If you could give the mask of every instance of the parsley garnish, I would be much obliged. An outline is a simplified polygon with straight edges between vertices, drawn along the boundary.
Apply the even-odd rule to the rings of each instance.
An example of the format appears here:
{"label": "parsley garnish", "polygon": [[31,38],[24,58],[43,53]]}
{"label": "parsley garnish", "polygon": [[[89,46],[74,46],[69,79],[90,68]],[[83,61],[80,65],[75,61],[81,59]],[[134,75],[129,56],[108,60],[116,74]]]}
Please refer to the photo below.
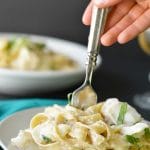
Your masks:
{"label": "parsley garnish", "polygon": [[68,100],[68,104],[71,105],[72,93],[69,93],[67,96]]}
{"label": "parsley garnish", "polygon": [[35,43],[36,47],[40,49],[40,50],[46,47],[44,43]]}
{"label": "parsley garnish", "polygon": [[120,108],[119,116],[118,117],[117,124],[120,125],[124,123],[125,113],[126,115],[127,109],[127,103],[122,103],[121,107]]}
{"label": "parsley garnish", "polygon": [[137,138],[131,135],[126,135],[126,138],[128,142],[134,145],[137,145],[140,140],[138,139],[140,138]]}
{"label": "parsley garnish", "polygon": [[145,137],[149,139],[150,139],[150,128],[146,128],[144,129],[145,135]]}
{"label": "parsley garnish", "polygon": [[42,135],[43,140],[45,144],[47,144],[51,142],[52,142],[50,138],[44,135]]}

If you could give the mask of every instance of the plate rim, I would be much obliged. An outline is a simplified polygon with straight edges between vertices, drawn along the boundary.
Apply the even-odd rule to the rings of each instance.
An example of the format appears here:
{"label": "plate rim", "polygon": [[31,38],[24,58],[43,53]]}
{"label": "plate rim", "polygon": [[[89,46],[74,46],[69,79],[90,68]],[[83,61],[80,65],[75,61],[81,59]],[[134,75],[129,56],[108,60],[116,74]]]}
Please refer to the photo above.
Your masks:
{"label": "plate rim", "polygon": [[[28,108],[28,109],[20,110],[20,111],[18,111],[10,115],[4,119],[0,121],[0,129],[1,127],[5,123],[5,121],[9,120],[10,118],[15,117],[17,115],[21,113],[23,113],[34,110],[36,111],[37,110],[37,113],[38,113],[38,110],[40,114],[40,111],[44,110],[44,108],[46,108],[46,106],[34,107],[33,108]],[[6,145],[3,143],[2,139],[0,139],[0,146],[5,150],[8,150],[8,148],[6,147]],[[48,107],[48,106],[47,106]],[[19,132],[19,131],[18,131]]]}

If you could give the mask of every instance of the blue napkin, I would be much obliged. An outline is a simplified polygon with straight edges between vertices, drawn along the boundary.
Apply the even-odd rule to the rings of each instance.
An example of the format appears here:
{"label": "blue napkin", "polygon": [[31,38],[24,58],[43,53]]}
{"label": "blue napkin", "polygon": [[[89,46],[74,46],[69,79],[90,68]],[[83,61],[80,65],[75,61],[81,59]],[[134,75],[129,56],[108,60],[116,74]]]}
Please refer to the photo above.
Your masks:
{"label": "blue napkin", "polygon": [[15,99],[11,100],[0,100],[0,120],[1,120],[14,113],[18,111],[35,107],[40,107],[53,105],[54,104],[63,105],[67,104],[67,100],[51,99]]}

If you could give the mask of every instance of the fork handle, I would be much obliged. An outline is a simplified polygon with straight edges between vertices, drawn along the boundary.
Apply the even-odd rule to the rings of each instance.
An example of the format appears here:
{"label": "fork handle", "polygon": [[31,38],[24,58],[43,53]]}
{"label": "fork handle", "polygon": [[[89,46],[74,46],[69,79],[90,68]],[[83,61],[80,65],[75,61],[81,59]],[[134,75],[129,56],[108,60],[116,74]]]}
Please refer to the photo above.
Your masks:
{"label": "fork handle", "polygon": [[89,38],[88,43],[88,56],[86,66],[87,64],[86,71],[86,78],[85,82],[89,82],[91,84],[92,77],[95,66],[96,66],[97,58],[98,55],[100,50],[100,36],[103,34],[105,26],[107,19],[109,9],[108,8],[104,8],[102,9],[98,8],[95,6],[93,7],[92,20],[90,30]]}

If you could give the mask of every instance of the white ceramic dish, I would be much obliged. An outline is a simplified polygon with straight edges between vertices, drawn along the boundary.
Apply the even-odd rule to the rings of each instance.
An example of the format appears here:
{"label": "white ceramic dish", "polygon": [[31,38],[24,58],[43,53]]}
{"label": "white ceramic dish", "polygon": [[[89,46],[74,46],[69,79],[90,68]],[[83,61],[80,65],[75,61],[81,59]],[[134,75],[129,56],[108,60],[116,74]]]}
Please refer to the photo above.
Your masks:
{"label": "white ceramic dish", "polygon": [[44,108],[45,107],[40,107],[42,108],[35,108],[29,109],[22,111],[16,113],[6,119],[0,123],[0,145],[4,150],[8,150],[8,146],[10,145],[11,138],[16,137],[19,132],[19,130],[28,128],[29,123],[31,118],[36,114],[40,112],[43,112]]}
{"label": "white ceramic dish", "polygon": [[[66,55],[74,60],[78,63],[80,67],[71,71],[46,71],[42,72],[38,71],[19,71],[8,69],[0,69],[0,92],[3,93],[19,95],[25,95],[46,92],[50,92],[52,91],[61,89],[72,86],[84,78],[85,71],[86,51],[86,47],[80,44],[51,37],[47,37],[28,34],[24,34],[4,33],[0,33],[0,38],[4,37],[9,38],[24,36],[34,41],[37,41],[45,43],[49,49],[53,50],[55,52],[61,53]],[[100,56],[99,55],[97,66],[100,64],[101,60]]]}
{"label": "white ceramic dish", "polygon": [[33,116],[38,113],[43,112],[45,107],[38,107],[40,108],[35,108],[29,109],[22,111],[16,113],[7,118],[0,123],[0,146],[5,150],[19,150],[15,148],[16,147],[10,146],[11,140],[11,139],[17,136],[20,130],[22,130],[28,128],[29,126],[30,121]]}

